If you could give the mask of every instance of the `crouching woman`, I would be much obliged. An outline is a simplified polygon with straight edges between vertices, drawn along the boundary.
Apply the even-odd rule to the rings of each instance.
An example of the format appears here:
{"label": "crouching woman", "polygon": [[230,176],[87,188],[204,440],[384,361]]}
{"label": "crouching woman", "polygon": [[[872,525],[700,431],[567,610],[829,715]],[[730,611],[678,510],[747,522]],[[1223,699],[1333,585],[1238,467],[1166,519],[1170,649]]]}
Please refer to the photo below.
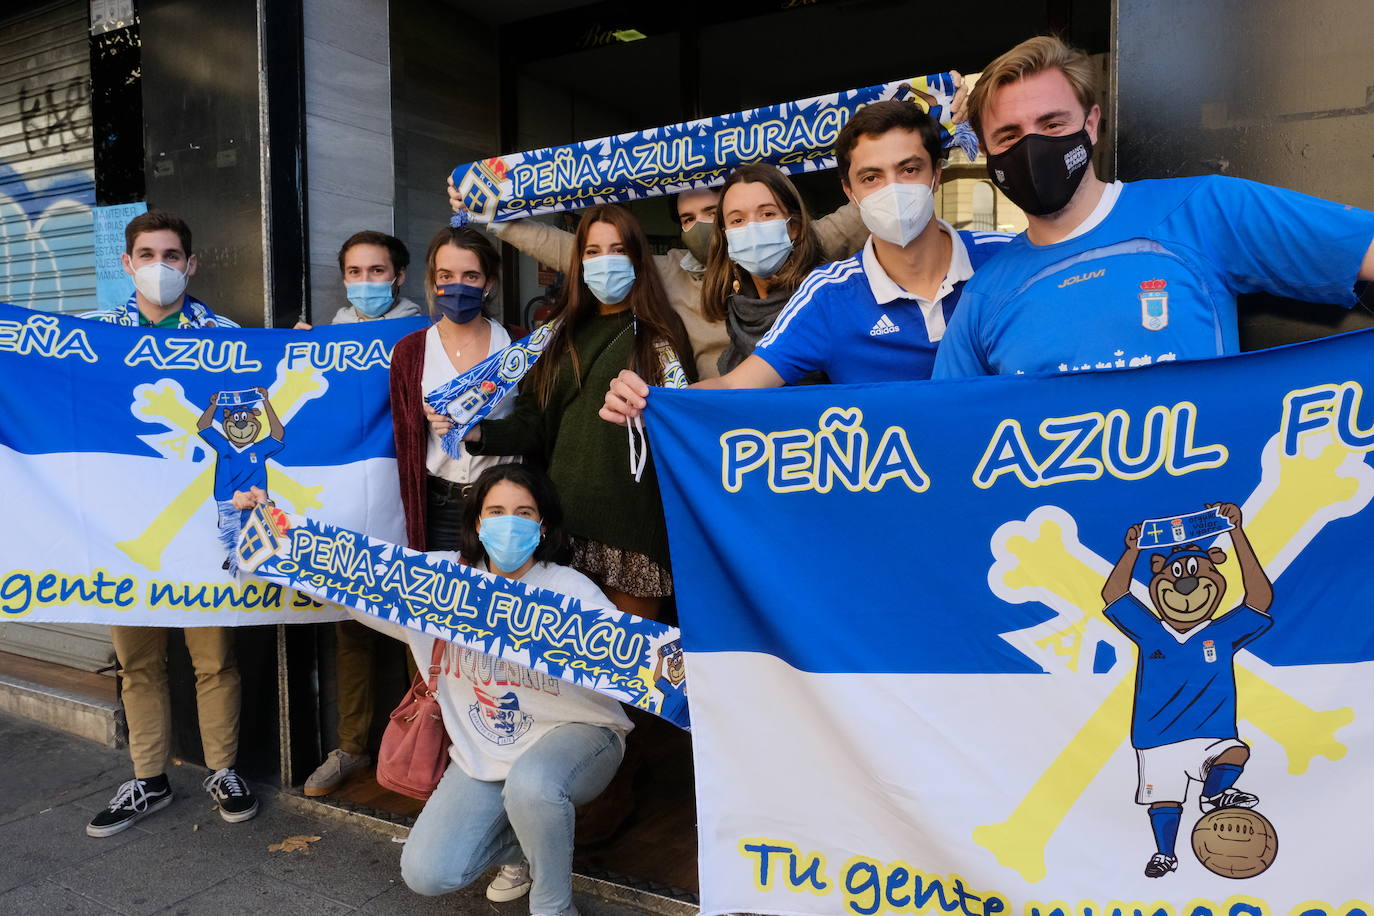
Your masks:
{"label": "crouching woman", "polygon": [[[480,652],[446,643],[438,684],[438,701],[451,742],[449,766],[415,822],[401,856],[402,877],[414,892],[431,896],[462,889],[494,866],[501,866],[485,892],[491,901],[510,901],[528,893],[530,912],[539,916],[576,916],[571,886],[575,807],[593,800],[613,778],[623,756],[625,736],[632,726],[618,703],[609,697]],[[603,593],[583,574],[552,561],[563,548],[562,509],[549,478],[523,464],[501,464],[484,470],[473,485],[456,546],[457,552],[434,550],[428,556],[462,562],[498,575],[577,598],[588,610],[613,607]],[[408,643],[419,671],[429,670],[435,638],[366,614],[350,611],[358,621]]]}

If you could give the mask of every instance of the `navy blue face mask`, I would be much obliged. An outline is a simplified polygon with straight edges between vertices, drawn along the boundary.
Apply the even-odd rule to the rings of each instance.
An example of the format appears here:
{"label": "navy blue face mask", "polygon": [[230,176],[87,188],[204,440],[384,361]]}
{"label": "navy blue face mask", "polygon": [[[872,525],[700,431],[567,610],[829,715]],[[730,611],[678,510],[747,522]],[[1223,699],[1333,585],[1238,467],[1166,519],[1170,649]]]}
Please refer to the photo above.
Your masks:
{"label": "navy blue face mask", "polygon": [[481,312],[485,291],[482,287],[459,283],[451,283],[438,286],[438,293],[435,298],[435,303],[443,316],[458,324],[466,324],[478,316]]}

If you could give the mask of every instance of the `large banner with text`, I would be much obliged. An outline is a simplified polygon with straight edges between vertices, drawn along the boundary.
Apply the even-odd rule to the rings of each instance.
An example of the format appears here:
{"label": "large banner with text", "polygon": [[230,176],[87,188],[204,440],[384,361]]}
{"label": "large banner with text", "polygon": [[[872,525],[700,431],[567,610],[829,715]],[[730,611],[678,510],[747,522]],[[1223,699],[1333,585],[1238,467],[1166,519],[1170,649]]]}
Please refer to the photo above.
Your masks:
{"label": "large banner with text", "polygon": [[857,109],[872,102],[893,99],[921,105],[938,123],[945,146],[961,148],[970,162],[978,155],[977,137],[967,122],[955,122],[952,109],[957,89],[953,73],[944,72],[706,118],[560,146],[493,157],[458,166],[449,176],[467,208],[464,218],[487,223],[719,186],[736,166],[753,163],[772,163],[788,175],[835,168],[834,144],[839,131]]}
{"label": "large banner with text", "polygon": [[7,523],[0,532],[0,621],[182,626],[255,624],[338,619],[343,613],[283,587],[238,575],[234,549],[245,514],[232,507],[233,492],[263,487],[283,506],[394,541],[404,538],[389,410],[390,351],[401,336],[422,326],[418,318],[324,327],[312,331],[130,328],[0,305],[0,470]]}
{"label": "large banner with text", "polygon": [[1362,332],[1298,346],[1205,362],[1080,375],[748,391],[652,391],[647,423],[665,502],[692,697],[703,914],[963,913],[967,916],[1369,914],[1372,885],[1361,825],[1374,822],[1367,777],[1374,762],[1374,582],[1361,555],[1374,538],[1374,404],[1363,404],[1364,388],[1374,384],[1374,335]]}

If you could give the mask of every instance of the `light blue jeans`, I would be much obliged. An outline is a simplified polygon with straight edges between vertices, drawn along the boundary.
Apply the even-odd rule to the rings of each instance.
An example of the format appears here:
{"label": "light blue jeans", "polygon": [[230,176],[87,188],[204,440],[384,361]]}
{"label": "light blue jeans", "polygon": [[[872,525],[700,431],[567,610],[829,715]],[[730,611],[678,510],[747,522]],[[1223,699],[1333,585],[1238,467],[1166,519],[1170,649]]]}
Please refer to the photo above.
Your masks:
{"label": "light blue jeans", "polygon": [[435,896],[465,887],[494,865],[514,865],[526,858],[530,863],[533,885],[528,899],[531,914],[558,914],[572,904],[571,871],[574,840],[574,807],[592,800],[611,782],[623,755],[621,741],[610,729],[584,724],[563,724],[543,736],[517,759],[504,782],[476,781],[452,762],[416,820],[401,855],[403,881],[416,893]]}
{"label": "light blue jeans", "polygon": [[231,574],[237,574],[238,565],[237,542],[240,534],[243,511],[234,507],[232,500],[217,500],[217,518],[220,544],[225,548],[230,564],[228,568]]}

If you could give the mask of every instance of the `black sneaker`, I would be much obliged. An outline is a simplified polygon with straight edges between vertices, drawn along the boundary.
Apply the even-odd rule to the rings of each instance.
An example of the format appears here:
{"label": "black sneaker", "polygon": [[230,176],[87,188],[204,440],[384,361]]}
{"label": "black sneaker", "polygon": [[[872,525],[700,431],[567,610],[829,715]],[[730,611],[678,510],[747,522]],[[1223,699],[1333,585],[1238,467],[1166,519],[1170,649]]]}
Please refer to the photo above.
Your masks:
{"label": "black sneaker", "polygon": [[221,817],[227,822],[234,823],[245,821],[255,816],[259,806],[256,798],[233,768],[223,768],[212,773],[203,783],[203,787],[218,806]]}
{"label": "black sneaker", "polygon": [[132,826],[139,820],[169,805],[173,800],[173,794],[163,777],[160,789],[156,791],[149,786],[150,780],[133,779],[121,785],[105,810],[97,814],[86,827],[86,833],[92,837],[106,837],[122,831]]}

